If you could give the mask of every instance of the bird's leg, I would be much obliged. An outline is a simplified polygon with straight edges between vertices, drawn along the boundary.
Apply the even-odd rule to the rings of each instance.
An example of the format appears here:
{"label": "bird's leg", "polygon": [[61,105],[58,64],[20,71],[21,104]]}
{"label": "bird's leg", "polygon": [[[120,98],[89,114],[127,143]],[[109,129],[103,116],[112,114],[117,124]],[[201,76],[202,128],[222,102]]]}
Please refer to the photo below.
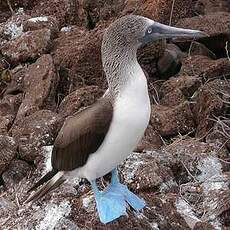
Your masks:
{"label": "bird's leg", "polygon": [[111,191],[107,189],[104,191],[100,191],[97,186],[96,181],[97,180],[94,180],[90,182],[94,193],[95,195],[96,204],[99,217],[101,221],[101,222],[105,224],[114,220],[118,218],[122,215],[126,214],[126,206],[124,198],[122,194]]}
{"label": "bird's leg", "polygon": [[120,183],[119,177],[118,176],[118,172],[116,168],[114,169],[113,169],[111,173],[112,173],[111,184],[115,184]]}
{"label": "bird's leg", "polygon": [[111,183],[107,189],[107,191],[108,191],[119,194],[119,193],[123,195],[125,201],[128,202],[129,205],[137,211],[141,209],[145,206],[145,202],[144,200],[139,198],[139,197],[129,190],[127,186],[120,183],[119,180],[117,169],[116,168],[112,170],[112,174]]}

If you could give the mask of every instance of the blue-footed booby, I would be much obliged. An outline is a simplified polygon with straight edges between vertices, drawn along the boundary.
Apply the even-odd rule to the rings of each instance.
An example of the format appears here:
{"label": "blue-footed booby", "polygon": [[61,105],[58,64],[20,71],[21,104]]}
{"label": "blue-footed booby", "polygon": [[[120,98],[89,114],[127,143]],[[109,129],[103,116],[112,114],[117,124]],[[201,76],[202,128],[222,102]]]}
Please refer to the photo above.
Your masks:
{"label": "blue-footed booby", "polygon": [[[201,31],[177,28],[164,25],[142,16],[130,15],[119,18],[106,29],[103,38],[101,52],[103,66],[108,84],[108,89],[102,98],[92,105],[80,112],[66,119],[54,143],[51,159],[52,165],[52,170],[39,180],[29,191],[33,190],[46,182],[41,188],[27,199],[27,202],[38,199],[70,178],[75,177],[82,178],[86,178],[91,184],[95,197],[98,214],[101,222],[107,223],[125,214],[127,204],[137,211],[141,209],[145,206],[145,201],[137,196],[128,189],[126,185],[120,184],[116,167],[133,151],[142,137],[150,119],[150,101],[148,93],[147,82],[144,72],[138,63],[136,53],[138,48],[142,45],[152,41],[164,38],[185,37],[199,37],[204,35]],[[112,177],[110,185],[103,191],[99,190],[96,183],[96,179],[103,176],[112,171]]]}

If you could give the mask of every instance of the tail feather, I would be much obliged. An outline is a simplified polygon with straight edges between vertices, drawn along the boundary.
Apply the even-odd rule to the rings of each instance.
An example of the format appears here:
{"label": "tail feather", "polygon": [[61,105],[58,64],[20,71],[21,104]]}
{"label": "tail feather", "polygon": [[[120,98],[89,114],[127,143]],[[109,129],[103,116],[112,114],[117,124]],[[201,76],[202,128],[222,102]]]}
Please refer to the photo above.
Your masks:
{"label": "tail feather", "polygon": [[28,190],[27,193],[29,193],[34,190],[41,185],[48,181],[58,173],[58,171],[53,169],[51,170],[53,171],[50,171],[45,175]]}
{"label": "tail feather", "polygon": [[64,177],[63,179],[64,171],[59,171],[58,173],[54,175],[50,181],[43,186],[37,191],[33,194],[31,194],[25,202],[25,203],[29,203],[29,202],[38,200],[39,199],[47,193],[52,190],[56,188],[64,182],[65,181]]}

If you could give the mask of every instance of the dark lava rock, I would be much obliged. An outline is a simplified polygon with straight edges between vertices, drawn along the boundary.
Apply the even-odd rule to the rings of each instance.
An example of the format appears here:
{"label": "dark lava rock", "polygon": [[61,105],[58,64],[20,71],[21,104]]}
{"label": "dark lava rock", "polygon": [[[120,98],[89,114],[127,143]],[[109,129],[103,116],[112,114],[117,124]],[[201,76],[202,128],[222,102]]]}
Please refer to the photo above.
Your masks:
{"label": "dark lava rock", "polygon": [[195,5],[195,8],[196,12],[203,15],[204,14],[209,14],[217,12],[230,12],[230,2],[225,0],[198,0]]}
{"label": "dark lava rock", "polygon": [[[162,149],[163,153],[162,155],[158,155],[158,159],[161,160],[162,164],[168,167],[172,170],[174,176],[174,180],[181,184],[186,183],[190,181],[197,182],[198,180],[203,182],[203,177],[210,177],[222,172],[222,167],[224,164],[218,159],[219,157],[224,158],[228,155],[224,149],[220,150],[219,146],[217,145],[201,142],[194,138],[190,138],[184,139],[179,138],[170,145],[166,146]],[[198,177],[201,175],[202,173],[202,177]],[[164,156],[164,158],[161,157]]]}
{"label": "dark lava rock", "polygon": [[200,222],[200,221],[196,223],[193,229],[194,230],[214,230],[215,228],[210,223],[204,222]]}
{"label": "dark lava rock", "polygon": [[210,131],[213,126],[216,117],[220,116],[224,116],[227,112],[227,108],[229,103],[229,99],[228,95],[230,91],[230,85],[229,80],[220,80],[218,79],[207,83],[200,88],[197,95],[195,99],[196,103],[194,105],[192,110],[193,110],[195,120],[197,124],[196,136],[204,138]]}
{"label": "dark lava rock", "polygon": [[[217,190],[213,190],[208,193],[206,198],[205,199],[204,203],[204,207],[206,211],[203,217],[204,220],[208,220],[216,218],[220,219],[220,221],[223,225],[223,229],[228,229],[230,226],[229,220],[229,216],[222,215],[225,213],[229,213],[230,207],[230,192],[229,188],[230,184],[229,180],[230,178],[229,174],[227,178],[225,178],[227,181],[226,185],[228,186],[223,186],[221,189]],[[224,178],[219,178],[222,179]]]}
{"label": "dark lava rock", "polygon": [[[95,205],[93,200],[88,207],[82,207],[82,202],[79,201],[79,199],[75,199],[73,205],[74,210],[78,210],[76,214],[76,211],[72,212],[71,218],[82,226],[86,226],[87,228],[100,229],[104,230],[109,229],[114,230],[119,228],[127,230],[136,229],[144,229],[148,230],[153,229],[169,229],[188,230],[190,229],[183,218],[178,212],[175,205],[176,197],[174,194],[168,194],[163,196],[159,195],[155,195],[154,193],[148,192],[144,193],[138,194],[143,197],[148,205],[142,212],[136,213],[130,210],[127,211],[127,215],[122,216],[116,220],[112,222],[105,225],[99,222],[97,215],[95,215]],[[88,195],[87,197],[83,197],[83,199],[94,199]]]}
{"label": "dark lava rock", "polygon": [[34,161],[37,156],[41,153],[41,147],[52,143],[56,137],[58,131],[59,125],[59,121],[60,117],[55,113],[48,110],[40,110],[26,117],[24,117],[15,122],[13,127],[11,130],[12,135],[16,140],[19,146],[19,155],[21,159],[28,161]]}
{"label": "dark lava rock", "polygon": [[[168,0],[148,0],[144,1],[134,0],[129,0],[125,2],[125,4],[124,9],[122,13],[124,15],[132,13],[135,14],[145,16],[157,21],[168,24],[169,23],[170,15],[172,8],[172,1]],[[192,18],[193,14],[193,9],[194,3],[189,0],[178,0],[180,1],[175,1],[173,12],[172,22],[174,23],[178,21],[178,19],[191,16]]]}
{"label": "dark lava rock", "polygon": [[222,148],[225,144],[230,151],[230,138],[229,140],[230,134],[230,120],[227,118],[223,117],[219,117],[213,120],[214,122],[213,131],[209,133],[206,137],[206,142],[209,143],[218,143]]}
{"label": "dark lava rock", "polygon": [[185,97],[180,89],[175,88],[173,91],[170,91],[161,97],[163,98],[160,99],[160,103],[161,105],[171,107],[176,106],[186,101],[186,97]]}
{"label": "dark lava rock", "polygon": [[96,25],[96,23],[102,20],[108,20],[108,19],[117,17],[120,13],[124,7],[125,1],[123,0],[119,0],[115,1],[107,0],[103,1],[97,0],[85,0],[81,1],[83,2],[82,6],[83,8],[84,14],[78,17],[83,17],[82,20],[85,24],[88,29],[93,29]]}
{"label": "dark lava rock", "polygon": [[160,164],[160,160],[159,162],[154,155],[154,152],[148,152],[146,153],[132,153],[125,161],[120,168],[122,177],[127,185],[134,190],[142,191],[151,190],[151,191],[155,190],[161,186],[162,184],[173,180],[171,169],[165,166]]}
{"label": "dark lava rock", "polygon": [[177,207],[176,204],[177,198],[175,193],[168,193],[165,195],[155,195],[155,196],[151,193],[147,194],[145,192],[144,197],[146,201],[150,207],[144,210],[144,216],[142,216],[144,222],[145,216],[153,225],[159,229],[171,229],[184,230],[188,230],[190,229],[188,225],[185,220],[179,212]]}
{"label": "dark lava rock", "polygon": [[3,182],[4,180],[4,185],[8,188],[12,188],[16,186],[23,178],[27,176],[30,171],[31,167],[29,164],[24,161],[20,160],[13,160],[9,166],[8,170],[7,170],[2,174]]}
{"label": "dark lava rock", "polygon": [[226,58],[222,58],[217,60],[213,60],[205,56],[201,56],[197,55],[199,56],[194,56],[183,59],[183,63],[181,71],[180,75],[181,74],[186,74],[191,76],[198,75],[203,78],[204,81],[209,80],[207,79],[223,78],[227,77],[227,79],[230,75],[230,63],[228,59]]}
{"label": "dark lava rock", "polygon": [[188,102],[185,102],[173,107],[169,107],[160,105],[153,105],[152,108],[151,118],[150,122],[154,128],[161,136],[166,137],[177,135],[179,133],[184,134],[188,132],[190,132],[194,130],[195,126],[193,119],[193,115],[192,113]]}
{"label": "dark lava rock", "polygon": [[[22,7],[26,9],[30,9],[41,0],[36,0],[32,1],[28,0],[11,0],[10,2],[11,6],[13,9],[14,10],[18,9],[18,8]],[[7,1],[3,1],[0,6],[0,11],[10,11],[9,5]]]}
{"label": "dark lava rock", "polygon": [[184,55],[180,48],[173,44],[168,44],[164,52],[163,56],[160,57],[157,63],[157,67],[159,74],[161,78],[167,79],[176,74],[179,72],[182,65],[182,58]]}
{"label": "dark lava rock", "polygon": [[163,105],[172,106],[177,105],[182,102],[186,99],[190,99],[200,86],[202,82],[197,76],[193,76],[183,75],[182,74],[176,77],[173,77],[166,81],[162,84],[159,90],[160,99],[160,103]]}
{"label": "dark lava rock", "polygon": [[34,17],[47,16],[51,16],[57,19],[58,22],[60,26],[62,26],[72,24],[79,24],[79,18],[78,14],[80,14],[82,10],[83,9],[79,6],[81,5],[81,1],[65,0],[52,0],[48,1],[44,0],[39,0],[39,2],[34,6],[30,12],[30,14]]}
{"label": "dark lava rock", "polygon": [[16,14],[11,17],[4,23],[3,24],[3,28],[2,35],[5,39],[10,40],[12,40],[17,38],[23,34],[23,22],[29,19],[30,17],[30,16],[23,14]]}
{"label": "dark lava rock", "polygon": [[50,46],[51,38],[51,34],[50,30],[45,28],[46,29],[42,29],[33,31],[29,31],[16,38],[13,40],[9,41],[5,44],[2,47],[1,51],[3,55],[7,58],[9,62],[15,65],[21,62],[25,62],[25,61],[38,58],[41,54],[45,53],[49,50]]}
{"label": "dark lava rock", "polygon": [[97,86],[85,86],[87,87],[83,87],[73,92],[64,98],[61,103],[58,109],[58,113],[64,118],[65,118],[70,115],[72,115],[80,109],[88,106],[94,103],[104,92],[104,91]]}
{"label": "dark lava rock", "polygon": [[146,130],[143,138],[142,138],[135,151],[140,152],[154,150],[158,149],[163,145],[162,140],[160,136],[153,128],[151,124],[149,124]]}
{"label": "dark lava rock", "polygon": [[29,66],[25,74],[24,79],[24,89],[25,95],[22,102],[17,115],[17,119],[20,119],[22,117],[27,116],[38,110],[43,109],[56,109],[55,101],[56,91],[57,86],[59,79],[51,55],[48,54],[41,57],[33,64]]}
{"label": "dark lava rock", "polygon": [[71,83],[69,91],[70,92],[79,88],[80,87],[88,85],[97,85],[104,89],[106,88],[106,83],[105,78],[102,73],[101,54],[101,45],[103,30],[105,29],[98,28],[91,32],[78,28],[73,29],[75,30],[65,33],[60,33],[59,38],[54,41],[54,49],[52,52],[54,59],[55,64],[59,65],[64,68],[69,69],[69,80]]}
{"label": "dark lava rock", "polygon": [[198,76],[203,73],[204,68],[206,69],[211,68],[216,61],[209,58],[210,57],[199,55],[195,55],[193,56],[189,56],[183,59],[182,63],[182,67],[181,70],[180,75],[197,76],[198,74]]}
{"label": "dark lava rock", "polygon": [[217,60],[216,60],[210,67],[206,69],[205,67],[203,71],[202,71],[200,75],[204,80],[211,79],[215,79],[217,78],[222,79],[229,78],[230,76],[230,60],[229,62],[228,58],[222,58]]}
{"label": "dark lava rock", "polygon": [[7,170],[12,160],[16,157],[17,153],[17,146],[15,141],[14,138],[4,135],[0,135],[0,175],[5,171]]}
{"label": "dark lava rock", "polygon": [[14,120],[22,100],[22,94],[19,94],[15,95],[5,95],[1,101],[0,99],[0,133],[3,134],[7,133]]}
{"label": "dark lava rock", "polygon": [[49,16],[42,16],[44,17],[39,17],[31,18],[23,22],[23,30],[24,32],[28,31],[32,31],[41,29],[45,28],[50,29],[51,33],[51,37],[53,38],[57,36],[59,30],[59,26],[57,21],[56,18]]}
{"label": "dark lava rock", "polygon": [[18,66],[11,70],[10,72],[11,78],[9,83],[8,83],[3,95],[17,95],[21,93],[23,93],[24,89],[24,77],[26,73],[27,69],[27,67],[26,66],[18,65]]}

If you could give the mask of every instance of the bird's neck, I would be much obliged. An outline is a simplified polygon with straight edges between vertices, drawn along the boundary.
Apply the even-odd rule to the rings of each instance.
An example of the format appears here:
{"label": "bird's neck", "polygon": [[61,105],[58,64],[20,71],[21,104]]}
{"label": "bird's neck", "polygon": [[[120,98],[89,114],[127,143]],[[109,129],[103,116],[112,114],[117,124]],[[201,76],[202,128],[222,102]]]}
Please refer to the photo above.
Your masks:
{"label": "bird's neck", "polygon": [[108,54],[102,55],[102,57],[103,65],[107,80],[110,93],[114,96],[123,92],[124,88],[138,77],[139,77],[140,74],[144,76],[143,70],[142,69],[137,61],[136,50],[124,50],[120,51],[115,49],[115,51]]}

